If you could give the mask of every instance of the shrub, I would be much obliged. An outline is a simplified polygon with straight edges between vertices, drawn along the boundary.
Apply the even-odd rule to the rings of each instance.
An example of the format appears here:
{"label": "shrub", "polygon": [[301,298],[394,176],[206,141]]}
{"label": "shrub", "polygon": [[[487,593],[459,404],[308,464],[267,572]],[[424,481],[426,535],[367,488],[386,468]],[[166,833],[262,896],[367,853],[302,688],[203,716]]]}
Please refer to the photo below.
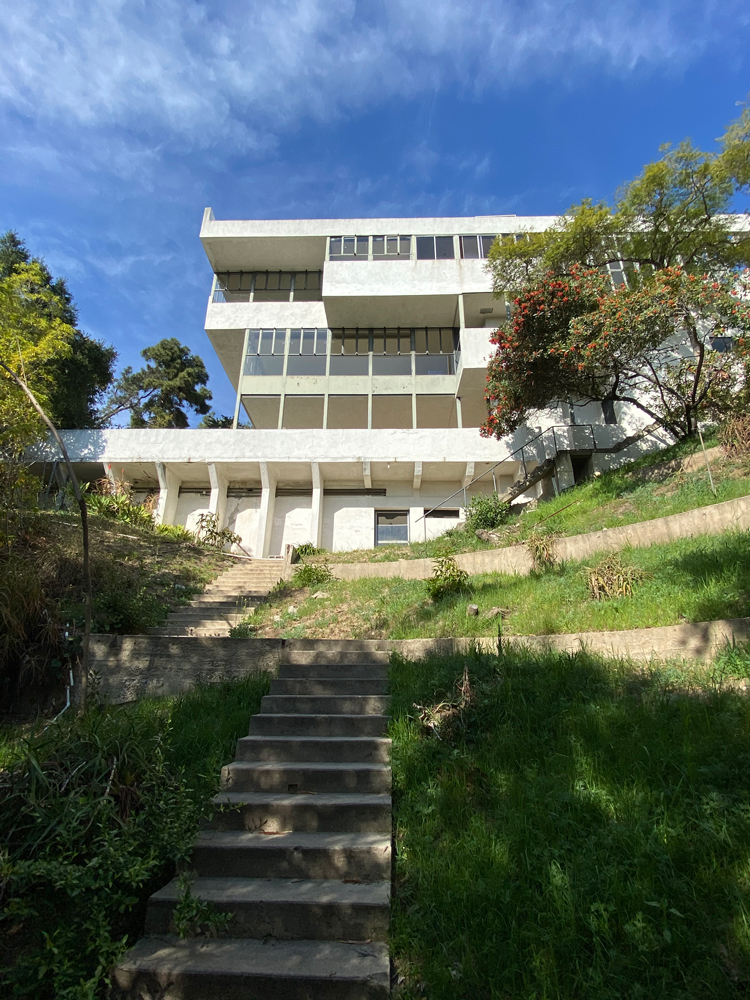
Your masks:
{"label": "shrub", "polygon": [[216,514],[205,512],[198,517],[197,539],[204,545],[222,550],[227,545],[235,544],[241,542],[241,537],[233,532],[228,528],[219,529]]}
{"label": "shrub", "polygon": [[169,540],[177,542],[187,542],[196,543],[196,536],[186,528],[179,525],[161,524],[157,524],[154,529],[157,534],[164,537]]}
{"label": "shrub", "polygon": [[554,540],[556,536],[554,533],[535,529],[527,536],[525,540],[532,557],[535,572],[543,572],[554,565],[555,557]]}
{"label": "shrub", "polygon": [[632,596],[634,586],[644,578],[644,572],[638,567],[623,565],[621,558],[617,552],[609,555],[592,568],[587,568],[589,589],[594,600],[609,599],[619,597]]}
{"label": "shrub", "polygon": [[449,594],[460,593],[468,588],[468,575],[465,571],[461,570],[453,557],[444,557],[436,560],[432,575],[426,582],[428,593],[433,601],[438,600]]}
{"label": "shrub", "polygon": [[305,542],[295,547],[297,554],[302,558],[322,554],[325,550],[314,545],[310,542]]}
{"label": "shrub", "polygon": [[108,494],[86,492],[85,497],[86,503],[91,513],[122,523],[126,523],[141,529],[152,530],[154,526],[153,518],[150,510],[142,505],[133,503],[129,495],[122,493],[112,493]]}
{"label": "shrub", "polygon": [[729,456],[737,458],[745,458],[750,457],[750,414],[743,414],[732,418],[722,425],[719,434],[719,441]]}
{"label": "shrub", "polygon": [[246,619],[230,627],[229,632],[230,637],[248,638],[253,636],[256,630],[256,626]]}
{"label": "shrub", "polygon": [[319,565],[301,564],[295,570],[291,582],[292,586],[298,588],[318,586],[329,582],[333,579],[333,575],[329,567],[325,565]]}
{"label": "shrub", "polygon": [[474,531],[478,529],[490,530],[503,524],[507,519],[510,513],[510,504],[503,499],[495,492],[489,495],[476,495],[472,497],[466,509],[466,526],[468,530]]}

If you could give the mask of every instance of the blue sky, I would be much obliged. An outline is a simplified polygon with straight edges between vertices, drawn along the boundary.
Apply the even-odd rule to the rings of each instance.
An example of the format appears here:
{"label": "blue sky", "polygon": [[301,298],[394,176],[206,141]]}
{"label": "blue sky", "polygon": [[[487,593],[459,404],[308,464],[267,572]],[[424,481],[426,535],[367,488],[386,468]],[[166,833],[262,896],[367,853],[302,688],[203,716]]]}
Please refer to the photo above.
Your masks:
{"label": "blue sky", "polygon": [[139,351],[165,336],[176,336],[204,357],[210,372],[216,410],[227,413],[234,407],[230,388],[202,330],[211,274],[197,236],[204,206],[212,205],[217,218],[270,218],[555,213],[584,197],[606,198],[657,155],[659,144],[688,137],[709,149],[750,92],[750,7],[738,0],[606,3],[595,0],[292,0],[198,3],[193,0],[59,0],[58,4],[25,0],[1,5],[0,34],[4,39],[0,81],[0,229],[15,228],[56,273],[66,275],[79,307],[81,327],[118,348],[121,364],[140,365]]}

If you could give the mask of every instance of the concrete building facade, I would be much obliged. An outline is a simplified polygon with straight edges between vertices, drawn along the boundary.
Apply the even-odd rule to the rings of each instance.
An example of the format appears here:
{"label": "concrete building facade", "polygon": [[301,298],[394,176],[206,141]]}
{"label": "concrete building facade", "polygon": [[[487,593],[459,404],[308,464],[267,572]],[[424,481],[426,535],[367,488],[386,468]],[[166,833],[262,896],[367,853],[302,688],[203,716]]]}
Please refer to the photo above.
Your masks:
{"label": "concrete building facade", "polygon": [[205,331],[236,393],[232,430],[114,430],[66,432],[67,448],[85,476],[107,475],[129,481],[141,495],[158,492],[158,520],[192,527],[206,510],[242,538],[240,550],[257,557],[282,555],[287,544],[308,542],[335,551],[432,538],[460,522],[468,499],[477,492],[503,492],[546,458],[556,460],[551,478],[518,500],[572,485],[577,475],[625,459],[644,443],[617,450],[643,423],[637,412],[566,400],[502,442],[479,435],[485,416],[484,389],[491,331],[510,315],[510,304],[493,297],[485,258],[495,237],[547,229],[553,218],[498,216],[458,218],[273,221],[220,221],[206,208],[200,236],[214,275],[205,320]]}

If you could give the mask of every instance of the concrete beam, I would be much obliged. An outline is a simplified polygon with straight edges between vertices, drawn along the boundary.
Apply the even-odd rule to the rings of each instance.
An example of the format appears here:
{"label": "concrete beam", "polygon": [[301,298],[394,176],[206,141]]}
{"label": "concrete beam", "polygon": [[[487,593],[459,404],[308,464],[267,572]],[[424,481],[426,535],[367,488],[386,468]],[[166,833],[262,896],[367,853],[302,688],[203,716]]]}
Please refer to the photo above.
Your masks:
{"label": "concrete beam", "polygon": [[155,462],[159,485],[159,499],[156,511],[156,523],[161,524],[174,524],[179,500],[179,489],[182,481],[164,462]]}
{"label": "concrete beam", "polygon": [[311,529],[312,543],[317,547],[321,547],[323,522],[323,493],[324,485],[320,470],[319,462],[311,462],[312,482]]}
{"label": "concrete beam", "polygon": [[372,482],[370,464],[370,460],[363,460],[363,479],[365,488],[370,489],[372,488]]}
{"label": "concrete beam", "polygon": [[260,468],[262,489],[255,549],[254,553],[257,558],[265,558],[269,554],[273,525],[275,502],[275,491],[276,481],[266,462],[260,462]]}
{"label": "concrete beam", "polygon": [[461,485],[465,488],[470,484],[473,479],[475,475],[475,462],[466,462],[466,468],[464,477]]}
{"label": "concrete beam", "polygon": [[228,481],[221,469],[216,463],[207,463],[208,470],[211,487],[211,492],[208,511],[216,516],[216,524],[217,530],[223,530],[226,514]]}
{"label": "concrete beam", "polygon": [[421,461],[416,461],[414,464],[413,487],[414,490],[418,490],[420,488],[422,479],[422,471],[423,465]]}

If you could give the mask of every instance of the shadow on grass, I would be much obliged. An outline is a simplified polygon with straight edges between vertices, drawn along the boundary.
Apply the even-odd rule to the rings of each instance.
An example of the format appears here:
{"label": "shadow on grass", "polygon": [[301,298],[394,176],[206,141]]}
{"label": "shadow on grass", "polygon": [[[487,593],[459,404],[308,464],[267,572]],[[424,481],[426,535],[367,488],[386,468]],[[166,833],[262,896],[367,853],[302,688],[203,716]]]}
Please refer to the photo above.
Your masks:
{"label": "shadow on grass", "polygon": [[703,545],[691,552],[672,560],[672,566],[675,572],[684,575],[688,593],[695,593],[697,587],[709,591],[704,597],[698,596],[693,605],[692,616],[696,621],[706,621],[726,617],[728,604],[736,603],[737,614],[747,614],[750,610],[750,532],[731,532],[719,537],[704,541]]}
{"label": "shadow on grass", "polygon": [[[395,825],[398,850],[392,940],[398,968],[406,978],[402,995],[443,1000],[462,998],[740,998],[750,994],[750,711],[744,697],[668,670],[637,670],[584,655],[536,657],[519,651],[500,658],[488,656],[440,658],[418,663],[395,660],[391,674]],[[415,705],[433,706],[450,697],[467,663],[474,695],[456,719],[431,735],[421,726]]]}

